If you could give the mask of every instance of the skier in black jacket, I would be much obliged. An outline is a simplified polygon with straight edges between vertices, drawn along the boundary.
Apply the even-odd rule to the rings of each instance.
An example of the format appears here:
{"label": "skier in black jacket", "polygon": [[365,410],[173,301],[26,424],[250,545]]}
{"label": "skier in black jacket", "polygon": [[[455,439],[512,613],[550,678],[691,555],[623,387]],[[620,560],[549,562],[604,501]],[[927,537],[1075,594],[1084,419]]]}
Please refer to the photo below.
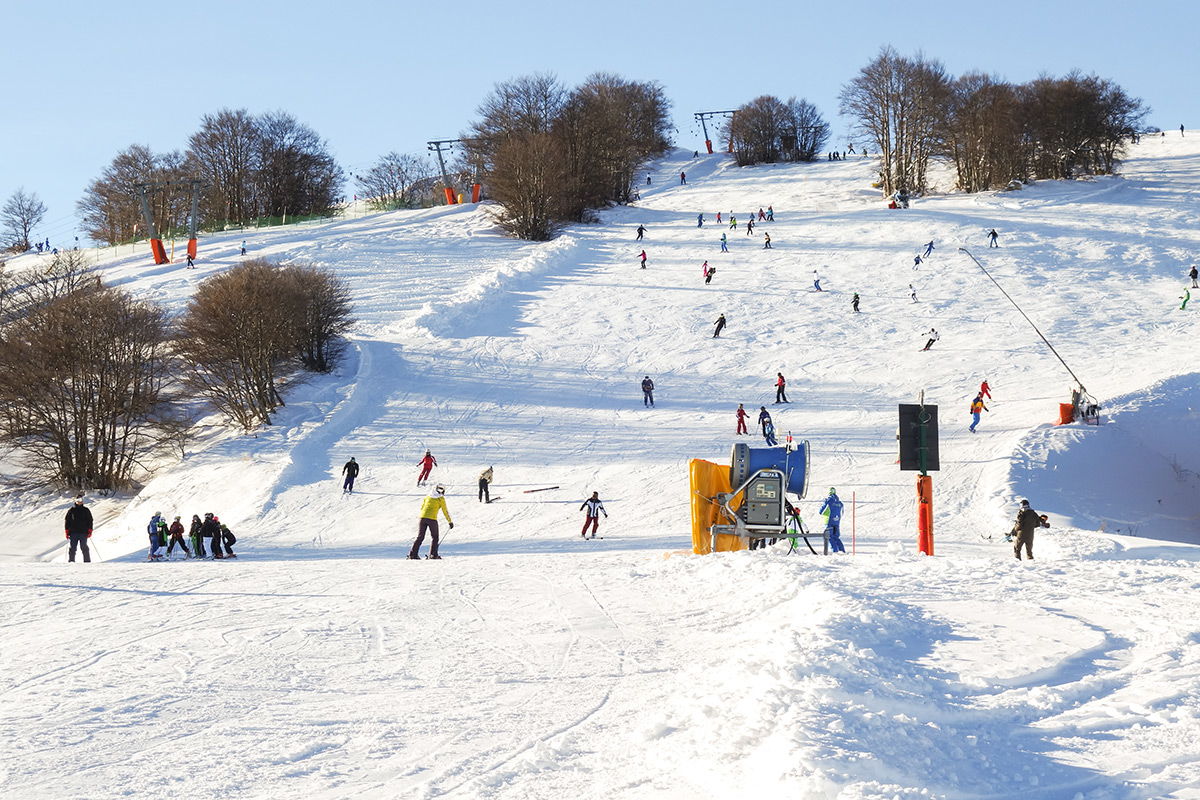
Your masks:
{"label": "skier in black jacket", "polygon": [[221,527],[218,519],[211,512],[205,514],[201,529],[201,536],[207,538],[211,539],[210,548],[213,558],[218,559],[223,558],[221,551]]}
{"label": "skier in black jacket", "polygon": [[1031,508],[1028,500],[1022,500],[1014,528],[1016,532],[1016,543],[1014,549],[1015,557],[1021,561],[1021,550],[1024,546],[1028,560],[1033,560],[1032,549],[1035,530],[1040,527],[1050,528],[1048,521]]}
{"label": "skier in black jacket", "polygon": [[344,481],[343,488],[344,493],[352,492],[355,479],[359,472],[359,465],[352,456],[343,468],[343,475],[346,476]]}
{"label": "skier in black jacket", "polygon": [[90,563],[90,554],[88,542],[92,534],[93,518],[90,510],[84,505],[82,497],[77,497],[72,507],[67,511],[65,519],[65,536],[70,541],[68,557],[69,562],[74,562],[76,550],[81,549],[84,563]]}
{"label": "skier in black jacket", "polygon": [[197,558],[206,558],[206,554],[203,542],[204,535],[202,530],[203,528],[203,523],[199,515],[193,515],[189,531],[189,535]]}

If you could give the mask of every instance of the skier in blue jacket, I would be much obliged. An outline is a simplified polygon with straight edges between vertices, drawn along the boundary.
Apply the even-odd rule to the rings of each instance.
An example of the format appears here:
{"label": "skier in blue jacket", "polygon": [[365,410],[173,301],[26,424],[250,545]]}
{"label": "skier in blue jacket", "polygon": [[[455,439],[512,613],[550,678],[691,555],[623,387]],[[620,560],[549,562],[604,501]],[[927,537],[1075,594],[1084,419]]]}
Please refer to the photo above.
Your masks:
{"label": "skier in blue jacket", "polygon": [[819,512],[826,517],[826,531],[832,552],[846,553],[845,549],[840,537],[840,522],[843,506],[836,493],[836,489],[831,487],[827,496]]}

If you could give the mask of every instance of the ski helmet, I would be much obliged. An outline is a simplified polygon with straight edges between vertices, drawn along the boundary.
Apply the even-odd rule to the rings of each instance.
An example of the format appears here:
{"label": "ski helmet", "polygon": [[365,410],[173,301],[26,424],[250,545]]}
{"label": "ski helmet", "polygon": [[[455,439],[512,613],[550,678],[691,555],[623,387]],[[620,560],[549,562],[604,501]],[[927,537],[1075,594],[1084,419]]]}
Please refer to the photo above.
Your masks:
{"label": "ski helmet", "polygon": [[79,496],[75,498],[74,503],[78,505],[83,503],[85,499],[81,496]]}
{"label": "ski helmet", "polygon": [[836,494],[836,490],[834,487],[830,487],[829,492],[830,495],[834,495]]}
{"label": "ski helmet", "polygon": [[435,487],[435,491],[440,495],[444,495],[446,490],[444,485],[439,483]]}
{"label": "ski helmet", "polygon": [[1023,499],[1020,503],[1021,508],[1026,508],[1030,507],[1030,503],[1027,499]]}

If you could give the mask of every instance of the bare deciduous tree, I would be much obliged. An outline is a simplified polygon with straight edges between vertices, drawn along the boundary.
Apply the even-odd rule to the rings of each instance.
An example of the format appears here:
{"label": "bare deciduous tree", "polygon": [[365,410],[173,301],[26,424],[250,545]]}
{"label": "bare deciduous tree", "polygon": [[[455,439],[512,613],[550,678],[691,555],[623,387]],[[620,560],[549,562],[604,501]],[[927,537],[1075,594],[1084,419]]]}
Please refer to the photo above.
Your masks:
{"label": "bare deciduous tree", "polygon": [[26,193],[22,186],[14,192],[0,210],[0,223],[3,227],[5,237],[14,251],[22,252],[31,248],[29,237],[32,229],[44,219],[46,212],[45,206],[39,199],[36,193]]}
{"label": "bare deciduous tree", "polygon": [[261,192],[260,213],[276,216],[328,213],[338,200],[344,178],[342,171],[328,150],[327,143],[314,131],[285,112],[275,111],[261,116],[258,121],[257,185]]}
{"label": "bare deciduous tree", "polygon": [[201,206],[201,217],[208,220],[225,220],[241,223],[251,220],[257,215],[258,209],[254,186],[259,152],[259,133],[257,121],[244,109],[223,109],[215,114],[209,114],[202,117],[200,129],[189,138],[188,159],[190,173],[208,184]]}
{"label": "bare deciduous tree", "polygon": [[85,231],[94,240],[114,244],[146,235],[138,184],[155,184],[151,196],[151,211],[158,234],[165,235],[173,229],[182,228],[190,211],[190,189],[183,155],[176,151],[156,155],[145,145],[133,145],[117,155],[101,176],[90,184],[78,206]]}
{"label": "bare deciduous tree", "polygon": [[383,156],[364,173],[356,177],[360,195],[368,199],[368,203],[377,210],[390,210],[414,206],[417,199],[418,187],[427,186],[434,173],[432,166],[427,158],[392,151]]}
{"label": "bare deciduous tree", "polygon": [[342,337],[352,326],[350,291],[347,285],[331,271],[313,266],[293,264],[282,270],[291,285],[287,297],[294,324],[294,346],[304,367],[315,372],[330,372],[344,355],[346,340]]}
{"label": "bare deciduous tree", "polygon": [[731,139],[738,164],[742,166],[758,163],[772,163],[782,161],[812,161],[830,137],[829,126],[814,105],[792,97],[786,104],[773,96],[761,96],[737,109],[724,128],[724,135]]}

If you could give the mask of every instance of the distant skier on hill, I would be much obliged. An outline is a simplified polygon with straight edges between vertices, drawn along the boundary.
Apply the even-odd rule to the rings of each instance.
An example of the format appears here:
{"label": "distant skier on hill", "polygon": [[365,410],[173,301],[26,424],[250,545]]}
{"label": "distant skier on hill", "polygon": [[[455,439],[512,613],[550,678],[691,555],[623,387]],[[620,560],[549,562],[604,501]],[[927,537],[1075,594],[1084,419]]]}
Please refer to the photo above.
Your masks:
{"label": "distant skier on hill", "polygon": [[983,401],[982,393],[979,393],[972,402],[970,406],[970,411],[973,421],[968,429],[974,434],[976,428],[980,421],[981,411],[988,411]]}
{"label": "distant skier on hill", "polygon": [[763,430],[765,436],[766,424],[771,422],[771,415],[765,408],[765,406],[760,406],[760,413],[758,417],[758,423]]}
{"label": "distant skier on hill", "polygon": [[823,290],[820,285],[820,277],[817,270],[813,270],[813,284],[816,292],[822,292]]}
{"label": "distant skier on hill", "polygon": [[940,336],[936,330],[937,329],[931,328],[927,335],[928,340],[923,349],[923,351],[927,351],[932,347],[934,343],[940,339]]}
{"label": "distant skier on hill", "polygon": [[81,551],[84,563],[91,563],[88,541],[92,536],[93,524],[93,517],[91,511],[85,506],[83,496],[78,496],[70,509],[66,512],[64,524],[65,538],[69,541],[68,552],[68,562],[75,562],[76,550]]}
{"label": "distant skier on hill", "polygon": [[1182,302],[1180,310],[1185,310],[1187,304],[1190,299],[1190,290],[1185,287],[1185,294],[1180,298]]}
{"label": "distant skier on hill", "polygon": [[913,302],[918,302],[916,291],[912,283],[909,284],[910,294],[911,298]]}
{"label": "distant skier on hill", "polygon": [[912,269],[915,270],[919,269],[922,262],[921,256],[919,254],[914,257],[914,263]]}
{"label": "distant skier on hill", "polygon": [[991,399],[990,389],[988,381],[986,379],[981,382],[979,392],[980,396],[985,397]]}
{"label": "distant skier on hill", "polygon": [[744,408],[743,404],[739,403],[736,413],[737,421],[737,435],[749,434],[748,433],[746,422],[748,415]]}
{"label": "distant skier on hill", "polygon": [[721,252],[728,252],[727,243],[727,235],[724,233],[722,233],[720,243],[721,248]]}
{"label": "distant skier on hill", "polygon": [[934,248],[934,241],[932,240],[925,245],[926,249],[923,255],[926,258],[930,256]]}
{"label": "distant skier on hill", "polygon": [[764,233],[765,239],[764,249],[771,249],[771,239],[769,233]]}
{"label": "distant skier on hill", "polygon": [[786,397],[786,380],[780,371],[778,372],[776,385],[777,387],[777,395],[775,404],[784,403],[789,403]]}
{"label": "distant skier on hill", "polygon": [[478,482],[479,494],[479,502],[491,503],[489,485],[493,478],[493,468],[490,466],[480,474]]}
{"label": "distant skier on hill", "polygon": [[204,547],[202,529],[203,523],[199,515],[194,513],[189,530],[189,537],[192,543],[193,549],[197,558],[206,558],[207,554]]}
{"label": "distant skier on hill", "polygon": [[726,319],[724,314],[721,314],[715,324],[715,330],[712,338],[719,338],[721,331],[726,327]]}
{"label": "distant skier on hill", "polygon": [[418,461],[418,465],[423,468],[418,478],[417,485],[420,486],[424,485],[432,470],[437,464],[435,457],[432,456],[431,451],[427,449],[423,457]]}
{"label": "distant skier on hill", "polygon": [[1200,272],[1194,264],[1189,270],[1188,275],[1192,281],[1192,288],[1200,288],[1197,283],[1197,279],[1200,274]]}
{"label": "distant skier on hill", "polygon": [[852,306],[853,312],[858,313],[860,312],[859,306],[860,300],[859,295],[856,291],[853,295],[851,304]]}
{"label": "distant skier on hill", "polygon": [[1014,553],[1017,560],[1021,560],[1021,549],[1025,548],[1027,559],[1033,560],[1032,550],[1035,530],[1040,527],[1050,528],[1049,522],[1032,509],[1028,500],[1022,500],[1014,528],[1016,536],[1016,542],[1014,548]]}
{"label": "distant skier on hill", "polygon": [[643,392],[644,400],[644,406],[649,407],[654,407],[654,399],[653,397],[654,383],[647,374],[641,384],[641,388]]}
{"label": "distant skier on hill", "polygon": [[999,246],[997,241],[998,239],[998,233],[994,228],[989,232],[988,237],[990,241],[989,248],[993,247],[998,248]]}
{"label": "distant skier on hill", "polygon": [[446,487],[439,482],[423,501],[421,506],[417,538],[411,547],[407,558],[411,560],[420,560],[420,548],[428,531],[431,537],[431,543],[428,558],[434,560],[440,560],[438,553],[439,540],[438,517],[439,512],[445,516],[449,529],[453,529],[454,525],[451,519],[445,499]]}
{"label": "distant skier on hill", "polygon": [[763,433],[765,444],[772,447],[778,444],[774,425],[772,421],[768,419],[763,426]]}
{"label": "distant skier on hill", "polygon": [[643,248],[639,255],[641,265],[640,269],[646,269],[647,255]]}
{"label": "distant skier on hill", "polygon": [[773,221],[773,207],[769,205],[767,211],[767,221]]}
{"label": "distant skier on hill", "polygon": [[192,554],[184,540],[184,535],[185,529],[181,521],[181,516],[176,516],[169,527],[170,540],[167,549],[167,556],[169,556],[177,543],[182,548],[188,558],[191,558]]}
{"label": "distant skier on hill", "polygon": [[706,285],[710,284],[712,279],[717,271],[715,267],[710,267],[705,269],[705,283]]}
{"label": "distant skier on hill", "polygon": [[646,229],[645,230],[644,226],[639,224],[636,230],[637,235],[635,239],[639,241],[642,240]]}
{"label": "distant skier on hill", "polygon": [[736,218],[731,212],[730,219],[730,224],[729,228],[732,230],[737,228],[737,223]]}
{"label": "distant skier on hill", "polygon": [[147,561],[156,561],[161,560],[162,556],[159,552],[162,543],[159,529],[159,525],[162,520],[161,512],[156,512],[152,517],[147,527],[147,531],[150,545]]}
{"label": "distant skier on hill", "polygon": [[602,512],[607,520],[608,516],[603,504],[598,495],[598,491],[594,491],[589,499],[585,500],[583,504],[580,506],[580,510],[586,510],[585,522],[581,531],[581,537],[587,538],[587,530],[590,525],[591,529],[591,538],[595,538],[599,522],[599,516]]}
{"label": "distant skier on hill", "polygon": [[344,465],[342,473],[345,477],[343,485],[343,493],[352,493],[355,480],[359,472],[359,466],[354,457],[350,457],[349,461]]}
{"label": "distant skier on hill", "polygon": [[680,178],[681,185],[686,185],[686,173],[681,171]]}
{"label": "distant skier on hill", "polygon": [[704,217],[703,213],[699,213],[701,214],[698,214],[698,223],[697,227],[699,228],[703,226],[704,221]]}

